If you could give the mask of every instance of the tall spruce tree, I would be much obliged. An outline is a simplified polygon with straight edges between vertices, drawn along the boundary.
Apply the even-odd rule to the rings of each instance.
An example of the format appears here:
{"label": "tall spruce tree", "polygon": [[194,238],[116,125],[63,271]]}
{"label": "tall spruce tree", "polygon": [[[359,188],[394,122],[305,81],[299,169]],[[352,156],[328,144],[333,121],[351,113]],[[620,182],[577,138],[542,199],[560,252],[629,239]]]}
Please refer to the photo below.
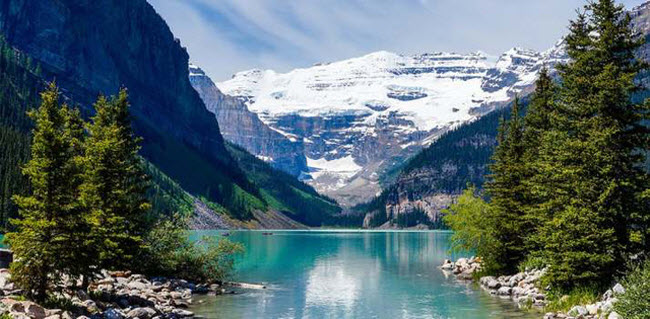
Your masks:
{"label": "tall spruce tree", "polygon": [[110,269],[126,267],[141,247],[142,238],[146,231],[144,222],[150,205],[146,199],[147,180],[142,161],[138,154],[140,139],[135,136],[131,126],[127,91],[123,88],[118,95],[109,100],[101,96],[94,105],[96,112],[88,128],[89,132],[86,147],[84,182],[82,186],[82,200],[85,206],[92,210],[93,229],[92,231],[101,267]]}
{"label": "tall spruce tree", "polygon": [[546,185],[547,179],[543,178],[543,163],[544,155],[539,148],[544,142],[545,134],[551,129],[555,113],[555,100],[557,96],[557,86],[550,75],[548,70],[545,66],[540,72],[524,118],[524,153],[523,158],[524,172],[522,180],[525,203],[521,203],[526,222],[529,227],[525,242],[526,250],[536,258],[540,249],[538,234],[540,228],[549,218],[543,204],[551,200],[548,190],[552,189],[553,185]]}
{"label": "tall spruce tree", "polygon": [[638,88],[634,78],[645,66],[635,59],[634,52],[641,44],[629,28],[630,19],[622,7],[609,0],[600,0],[586,5],[586,11],[571,23],[570,33],[566,40],[570,62],[558,68],[562,81],[557,102],[553,108],[552,126],[543,136],[540,148],[539,177],[547,200],[541,206],[546,216],[551,216],[539,233],[542,253],[549,266],[547,281],[556,288],[570,288],[576,285],[588,285],[608,282],[629,254],[641,248],[640,236],[633,236],[631,230],[640,227],[647,210],[639,196],[648,186],[648,176],[642,166],[642,151],[648,148],[648,131],[641,123],[648,111],[646,104],[633,104],[629,98]]}
{"label": "tall spruce tree", "polygon": [[37,300],[44,300],[52,284],[61,280],[63,274],[77,277],[83,274],[78,265],[88,264],[83,251],[78,249],[78,231],[83,229],[85,223],[83,213],[78,202],[78,192],[81,179],[78,159],[82,151],[83,131],[78,111],[69,109],[66,105],[60,105],[58,88],[52,83],[41,95],[42,103],[38,109],[28,113],[35,122],[31,152],[31,159],[25,166],[23,170],[31,185],[32,192],[31,196],[15,196],[14,200],[19,208],[21,219],[11,220],[17,230],[7,234],[6,238],[16,257],[12,265],[12,280],[30,296]]}
{"label": "tall spruce tree", "polygon": [[490,210],[492,221],[491,225],[495,225],[496,251],[494,255],[493,265],[489,265],[492,270],[510,273],[516,270],[520,262],[524,260],[526,253],[523,243],[528,231],[523,209],[525,191],[523,182],[525,171],[524,155],[525,151],[524,136],[524,125],[520,112],[519,100],[517,97],[513,103],[511,116],[508,121],[502,123],[499,134],[499,143],[494,151],[493,162],[490,166],[491,175],[486,186],[488,194],[491,199],[492,210]]}

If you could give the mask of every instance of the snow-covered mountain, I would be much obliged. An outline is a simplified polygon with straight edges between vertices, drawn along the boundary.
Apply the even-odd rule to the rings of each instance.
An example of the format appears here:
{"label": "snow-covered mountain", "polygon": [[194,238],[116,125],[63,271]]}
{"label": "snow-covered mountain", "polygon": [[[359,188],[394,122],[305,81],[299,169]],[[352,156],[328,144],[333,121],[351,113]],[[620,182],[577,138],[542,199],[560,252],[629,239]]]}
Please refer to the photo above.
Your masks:
{"label": "snow-covered mountain", "polygon": [[[449,129],[477,118],[511,101],[516,94],[525,94],[531,90],[537,73],[544,64],[552,64],[564,59],[563,51],[559,43],[555,48],[542,53],[516,48],[508,51],[494,61],[481,53],[466,54],[436,53],[407,56],[381,51],[357,58],[279,73],[269,70],[251,70],[235,74],[232,79],[217,84],[223,93],[237,98],[267,126],[294,142],[301,144],[308,166],[302,177],[320,191],[337,199],[343,204],[353,204],[371,198],[380,190],[379,176],[422,148]],[[223,131],[232,124],[219,121]],[[262,151],[256,153],[261,158],[272,158]],[[255,148],[241,145],[250,150]]]}

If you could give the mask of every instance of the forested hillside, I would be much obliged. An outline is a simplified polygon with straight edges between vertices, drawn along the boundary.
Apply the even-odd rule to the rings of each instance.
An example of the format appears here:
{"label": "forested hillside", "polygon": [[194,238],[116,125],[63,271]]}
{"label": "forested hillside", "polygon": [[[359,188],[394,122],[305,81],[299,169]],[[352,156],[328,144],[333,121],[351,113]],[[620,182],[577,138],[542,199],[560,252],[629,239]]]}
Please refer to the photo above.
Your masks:
{"label": "forested hillside", "polygon": [[41,82],[38,78],[39,68],[29,57],[14,50],[2,39],[0,43],[0,171],[0,228],[5,229],[8,219],[16,216],[16,208],[11,199],[12,194],[23,194],[27,189],[27,183],[20,170],[20,166],[24,164],[29,158],[29,137],[26,133],[31,126],[30,121],[27,117],[26,111],[38,104],[38,93],[42,88]]}
{"label": "forested hillside", "polygon": [[[3,126],[1,147],[12,150],[2,153],[3,161],[11,161],[2,166],[2,212],[7,216],[12,214],[13,209],[9,199],[21,186],[18,165],[26,160],[26,149],[28,125],[23,111],[36,104],[37,93],[45,82],[55,79],[63,94],[69,101],[80,106],[85,117],[93,113],[92,105],[98,94],[114,95],[121,86],[129,90],[134,129],[143,139],[141,155],[152,164],[149,170],[157,185],[151,192],[159,192],[160,198],[153,200],[154,206],[167,213],[178,210],[187,212],[190,199],[185,192],[227,212],[232,218],[242,220],[254,219],[254,211],[274,209],[282,199],[268,193],[263,193],[256,180],[257,175],[245,172],[227,148],[219,132],[219,126],[188,81],[188,54],[174,37],[164,21],[145,0],[127,1],[104,0],[91,2],[65,1],[54,2],[44,0],[26,1],[13,0],[0,6],[0,24],[7,43],[20,62],[3,77],[3,107],[0,119]],[[337,204],[317,195],[302,197],[300,203],[305,207],[313,207],[310,214],[326,216],[336,211]],[[319,219],[298,216],[299,212],[293,212],[297,219],[307,222]],[[294,187],[300,182],[292,180]],[[320,205],[325,200],[329,205]]]}

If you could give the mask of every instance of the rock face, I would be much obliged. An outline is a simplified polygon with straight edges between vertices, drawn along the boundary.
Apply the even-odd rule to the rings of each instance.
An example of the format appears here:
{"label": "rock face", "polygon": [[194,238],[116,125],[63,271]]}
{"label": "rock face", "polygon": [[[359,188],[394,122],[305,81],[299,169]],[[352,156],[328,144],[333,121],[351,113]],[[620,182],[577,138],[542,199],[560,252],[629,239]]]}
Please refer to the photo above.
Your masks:
{"label": "rock face", "polygon": [[[386,52],[377,52],[358,58],[296,70],[283,74],[272,71],[251,70],[235,74],[232,79],[216,84],[225,94],[237,97],[268,126],[303,143],[308,169],[303,176],[317,189],[348,205],[367,200],[380,190],[380,176],[427,145],[449,129],[473,120],[506,104],[517,94],[525,94],[530,91],[537,73],[543,65],[557,62],[557,49],[541,53],[515,48],[503,54],[495,64],[488,61],[487,57],[480,53],[464,55],[449,53],[439,53],[404,56]],[[220,121],[223,128],[231,124]]]}
{"label": "rock face", "polygon": [[220,198],[219,189],[226,189],[227,184],[243,180],[241,172],[226,150],[217,122],[204,105],[188,79],[188,54],[171,32],[165,22],[145,0],[122,1],[118,0],[7,0],[0,5],[0,28],[8,43],[31,57],[42,66],[43,76],[46,80],[55,79],[66,97],[85,108],[84,113],[92,113],[91,106],[99,93],[114,95],[121,86],[129,88],[134,126],[138,134],[144,138],[142,152],[147,159],[180,184],[187,191],[214,199]]}
{"label": "rock face", "polygon": [[190,82],[205,103],[207,109],[215,115],[218,122],[226,124],[220,126],[221,135],[227,140],[242,147],[259,158],[270,163],[275,167],[296,176],[308,170],[302,141],[293,136],[281,133],[273,129],[260,120],[258,115],[248,110],[247,105],[239,99],[223,94],[209,77],[198,66],[190,65]]}

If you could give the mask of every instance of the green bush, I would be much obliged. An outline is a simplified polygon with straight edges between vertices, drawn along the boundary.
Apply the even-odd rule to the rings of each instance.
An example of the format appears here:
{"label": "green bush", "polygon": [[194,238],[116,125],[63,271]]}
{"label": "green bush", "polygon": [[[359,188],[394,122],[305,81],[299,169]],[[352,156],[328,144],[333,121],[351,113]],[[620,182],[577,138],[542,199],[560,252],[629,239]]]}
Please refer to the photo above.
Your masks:
{"label": "green bush", "polygon": [[616,297],[620,300],[614,304],[614,309],[622,318],[635,319],[643,319],[650,318],[650,259],[642,265],[637,265],[621,283],[626,290],[625,293]]}
{"label": "green bush", "polygon": [[568,312],[573,306],[580,305],[585,305],[592,304],[600,299],[600,290],[595,287],[577,287],[565,293],[559,290],[553,290],[547,293],[548,304],[545,308],[546,311],[557,312],[557,311]]}
{"label": "green bush", "polygon": [[452,249],[456,251],[475,251],[478,256],[482,257],[484,261],[483,268],[486,274],[497,274],[501,266],[496,259],[495,252],[499,251],[496,246],[497,243],[494,234],[493,219],[492,221],[490,211],[492,207],[480,197],[476,195],[476,187],[469,187],[448,209],[443,211],[443,221],[455,232],[452,236]]}
{"label": "green bush", "polygon": [[206,237],[199,241],[191,243],[185,222],[181,219],[163,220],[151,230],[145,239],[145,246],[140,257],[131,268],[137,271],[152,276],[159,276],[179,278],[202,283],[221,282],[230,278],[234,271],[235,259],[238,254],[243,253],[243,246],[223,238],[218,240]]}
{"label": "green bush", "polygon": [[522,272],[529,270],[538,269],[543,269],[547,266],[547,262],[541,257],[532,256],[528,256],[523,262],[519,264],[518,269],[521,273]]}

